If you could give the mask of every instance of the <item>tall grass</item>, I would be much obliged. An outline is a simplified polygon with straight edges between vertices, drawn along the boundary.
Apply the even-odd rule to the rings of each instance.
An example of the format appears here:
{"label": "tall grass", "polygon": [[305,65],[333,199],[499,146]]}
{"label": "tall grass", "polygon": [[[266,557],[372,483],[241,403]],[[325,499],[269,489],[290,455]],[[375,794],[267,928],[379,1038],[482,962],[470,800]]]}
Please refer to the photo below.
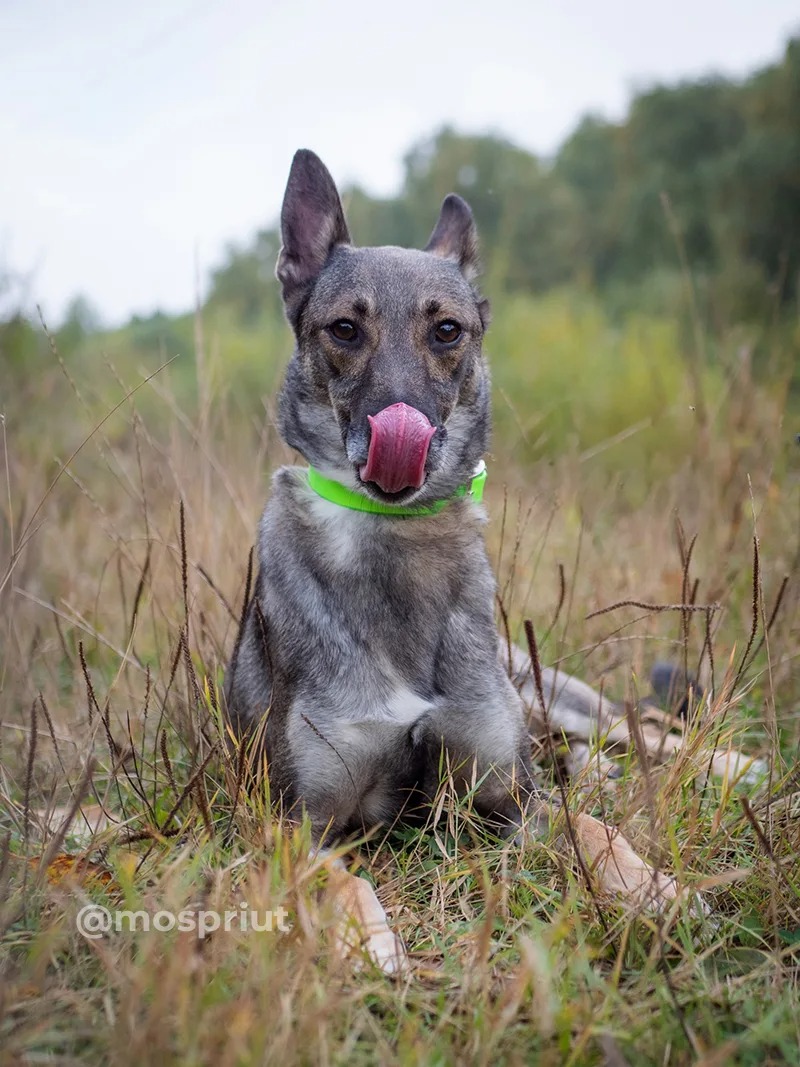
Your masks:
{"label": "tall grass", "polygon": [[[570,808],[605,814],[653,860],[705,894],[708,916],[680,906],[661,921],[594,898],[554,820],[552,834],[523,852],[490,839],[458,805],[425,830],[378,836],[358,853],[413,959],[411,981],[395,983],[337,956],[327,935],[334,921],[322,870],[308,859],[308,828],[283,822],[242,781],[242,761],[222,736],[219,687],[242,607],[249,549],[274,465],[292,460],[273,429],[271,398],[251,383],[273,383],[288,346],[274,333],[257,365],[257,331],[238,331],[223,319],[193,324],[186,355],[142,386],[100,427],[99,420],[174,351],[133,346],[125,336],[89,343],[83,355],[47,369],[40,411],[6,402],[0,556],[2,750],[0,1054],[11,1062],[206,1063],[798,1063],[798,741],[798,504],[779,383],[754,386],[744,352],[705,371],[708,422],[697,425],[691,377],[680,337],[667,323],[640,319],[614,326],[590,299],[560,293],[541,302],[499,305],[491,338],[498,424],[489,487],[489,546],[512,633],[532,617],[544,657],[622,699],[643,696],[654,659],[686,660],[714,690],[694,726],[703,741],[730,727],[739,745],[769,761],[769,780],[757,788],[706,779],[696,760],[684,759],[658,770],[627,754],[622,779],[598,784],[590,770],[570,783]],[[76,910],[89,899],[132,908],[287,906],[294,926],[290,934],[123,932],[89,943],[75,929]],[[64,834],[46,811],[77,796],[85,807],[102,805],[111,823],[92,834],[79,817]],[[688,600],[716,606],[709,616],[623,607],[588,620],[586,615],[622,600],[669,604]],[[252,375],[246,392],[228,384],[239,359]],[[552,784],[554,768],[537,746],[541,777]]]}

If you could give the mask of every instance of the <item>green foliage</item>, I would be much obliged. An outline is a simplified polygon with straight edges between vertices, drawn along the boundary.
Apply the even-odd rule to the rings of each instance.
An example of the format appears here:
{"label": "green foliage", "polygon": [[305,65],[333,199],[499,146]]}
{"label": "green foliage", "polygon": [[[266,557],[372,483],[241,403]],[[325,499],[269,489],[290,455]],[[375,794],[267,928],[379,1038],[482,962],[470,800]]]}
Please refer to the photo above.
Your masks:
{"label": "green foliage", "polygon": [[277,297],[274,275],[275,264],[280,246],[280,241],[276,232],[272,230],[263,230],[258,233],[249,247],[239,248],[234,245],[228,245],[225,262],[212,273],[211,304],[215,306],[223,305],[232,309],[238,321],[251,326],[265,309],[275,310]]}
{"label": "green foliage", "polygon": [[100,329],[100,318],[86,297],[78,296],[71,301],[59,331],[59,342],[68,350],[74,349],[89,335],[96,332]]}
{"label": "green foliage", "polygon": [[[691,397],[686,394],[686,369],[697,391],[714,394],[737,345],[763,378],[792,377],[800,393],[796,304],[800,267],[800,41],[790,41],[781,60],[740,83],[718,78],[649,89],[634,98],[627,119],[618,125],[587,116],[551,161],[542,160],[495,134],[466,135],[447,128],[411,147],[404,160],[403,184],[397,196],[378,200],[355,186],[343,194],[353,236],[359,244],[423,245],[432,229],[437,203],[452,189],[468,198],[478,220],[486,267],[484,284],[495,305],[495,325],[489,339],[498,391],[497,419],[500,441],[530,460],[574,447],[580,454],[638,426],[640,474],[647,478],[681,461],[692,437]],[[181,402],[197,399],[200,377],[207,397],[230,392],[246,415],[263,411],[263,396],[273,390],[290,348],[273,269],[281,239],[275,227],[262,229],[246,246],[231,246],[213,276],[203,315],[134,317],[123,329],[104,335],[88,302],[78,297],[54,339],[67,368],[110,361],[125,380],[175,358],[168,375]],[[0,358],[13,388],[25,391],[53,358],[49,341],[13,308],[0,328]],[[8,307],[12,278],[0,290]]]}
{"label": "green foliage", "polygon": [[[553,457],[572,447],[579,453],[603,452],[611,439],[629,432],[637,434],[636,473],[645,480],[677,468],[693,447],[695,417],[687,384],[686,364],[677,327],[672,320],[632,314],[615,324],[596,297],[571,289],[556,291],[535,302],[520,296],[509,298],[497,307],[489,343],[495,389],[495,422],[498,439],[527,465],[543,455]],[[720,376],[709,370],[709,386],[719,386]],[[612,450],[608,458],[611,463],[619,462]]]}
{"label": "green foliage", "polygon": [[[627,119],[618,125],[593,116],[585,117],[552,160],[540,159],[496,134],[462,134],[448,127],[412,146],[405,157],[402,186],[396,196],[379,200],[356,186],[342,194],[354,240],[359,244],[423,245],[432,229],[438,202],[451,190],[469,199],[479,226],[485,263],[485,287],[491,296],[540,294],[569,284],[596,292],[618,321],[634,311],[686,319],[688,270],[693,277],[700,316],[719,334],[749,324],[780,323],[787,364],[797,363],[797,340],[793,326],[800,275],[800,39],[790,40],[780,61],[741,82],[718,78],[650,88],[634,98]],[[280,321],[279,295],[273,272],[280,240],[276,225],[260,231],[248,245],[228,247],[225,260],[213,274],[208,308],[236,330],[253,331]],[[169,335],[167,321],[133,322],[139,341],[146,328]],[[774,370],[771,354],[762,349],[754,352],[755,368]],[[233,343],[241,357],[248,346]],[[168,338],[167,347],[177,347],[177,338]]]}
{"label": "green foliage", "polygon": [[[762,302],[754,310],[753,299],[725,304],[726,324],[734,324],[762,311],[772,286],[787,303],[796,295],[800,268],[800,39],[789,41],[782,60],[740,83],[721,78],[651,88],[634,97],[627,120],[617,126],[592,116],[584,119],[550,162],[538,158],[497,135],[464,135],[447,128],[413,146],[405,156],[403,185],[397,197],[380,200],[355,187],[344,196],[354,237],[361,244],[421,245],[432,229],[436,204],[453,189],[469,199],[478,220],[487,267],[487,285],[491,291],[537,292],[573,281],[590,281],[602,290],[639,281],[653,272],[677,268],[682,257],[697,271],[719,277],[746,275],[761,290]],[[264,280],[270,276],[279,239],[275,229],[261,232],[248,248],[229,250],[227,263],[214,275],[214,298],[236,302],[245,317],[262,306]]]}
{"label": "green foliage", "polygon": [[40,359],[44,352],[43,339],[24,316],[14,312],[7,320],[0,323],[0,364],[10,374],[29,372]]}

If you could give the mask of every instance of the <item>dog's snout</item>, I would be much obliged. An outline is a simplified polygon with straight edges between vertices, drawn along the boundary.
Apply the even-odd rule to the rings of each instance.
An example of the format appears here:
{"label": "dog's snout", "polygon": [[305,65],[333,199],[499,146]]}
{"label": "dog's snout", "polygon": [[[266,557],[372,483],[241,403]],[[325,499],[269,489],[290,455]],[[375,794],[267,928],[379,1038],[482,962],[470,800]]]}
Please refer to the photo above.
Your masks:
{"label": "dog's snout", "polygon": [[348,460],[353,465],[360,466],[366,463],[369,451],[370,429],[368,421],[365,419],[363,424],[359,425],[349,424],[345,433],[345,447]]}
{"label": "dog's snout", "polygon": [[[444,426],[436,424],[416,406],[401,401],[378,408],[374,413],[368,408],[357,418],[351,418],[343,432],[345,450],[348,460],[359,472],[362,479],[392,486],[388,491],[397,491],[395,483],[419,488],[426,477],[439,467],[447,439],[447,432]],[[388,474],[381,471],[388,454],[393,464],[403,467],[402,471]],[[407,457],[407,463],[403,463],[396,453],[414,453]],[[413,466],[414,472],[404,469]]]}

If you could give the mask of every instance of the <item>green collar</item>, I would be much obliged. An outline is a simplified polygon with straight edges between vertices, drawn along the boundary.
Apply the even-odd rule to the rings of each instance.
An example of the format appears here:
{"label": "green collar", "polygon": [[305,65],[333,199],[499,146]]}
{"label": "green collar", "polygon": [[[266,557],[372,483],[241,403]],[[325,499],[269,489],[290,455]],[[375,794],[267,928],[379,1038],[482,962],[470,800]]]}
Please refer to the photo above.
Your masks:
{"label": "green collar", "polygon": [[468,483],[459,487],[450,498],[435,501],[431,504],[405,507],[377,502],[347,487],[336,481],[325,477],[312,467],[308,467],[307,478],[309,487],[321,497],[340,506],[359,511],[398,517],[414,517],[438,514],[454,500],[466,497],[478,504],[482,499],[487,473],[485,463],[481,460],[472,477]]}

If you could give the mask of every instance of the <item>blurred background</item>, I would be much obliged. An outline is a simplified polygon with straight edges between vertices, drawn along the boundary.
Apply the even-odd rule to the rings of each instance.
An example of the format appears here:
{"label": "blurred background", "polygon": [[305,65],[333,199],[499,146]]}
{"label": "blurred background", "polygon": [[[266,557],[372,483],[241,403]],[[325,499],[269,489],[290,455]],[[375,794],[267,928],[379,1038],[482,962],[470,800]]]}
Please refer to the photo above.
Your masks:
{"label": "blurred background", "polygon": [[5,4],[0,11],[3,170],[0,209],[0,400],[9,420],[29,424],[48,375],[56,372],[53,345],[77,378],[88,368],[87,397],[124,379],[176,357],[168,375],[183,403],[196,402],[198,337],[207,397],[229,394],[247,416],[274,389],[291,348],[274,279],[280,201],[293,150],[308,145],[322,155],[340,185],[356,243],[424,243],[445,193],[455,189],[471,202],[479,224],[486,267],[483,285],[497,307],[490,344],[496,379],[498,437],[522,460],[597,447],[620,434],[636,433],[646,478],[664,453],[680,457],[687,443],[688,410],[703,423],[726,375],[742,369],[781,388],[796,406],[800,259],[800,38],[800,16],[790,0],[754,5],[681,0],[672,5],[576,2],[566,5],[496,3],[490,13],[477,2],[405,5],[400,15],[366,4],[219,2],[204,0],[128,5],[90,1],[66,9],[39,2]]}
{"label": "blurred background", "polygon": [[428,237],[442,196],[455,189],[471,202],[478,221],[486,266],[484,284],[498,311],[490,340],[499,397],[498,428],[523,458],[560,451],[570,439],[585,450],[638,426],[646,453],[685,441],[688,402],[702,421],[726,371],[743,365],[797,393],[800,256],[800,38],[800,16],[790,0],[754,5],[681,0],[673,5],[575,2],[565,5],[498,3],[408,3],[399,14],[366,4],[219,2],[204,0],[128,5],[90,1],[66,9],[38,2],[4,4],[0,13],[3,169],[0,209],[0,400],[10,419],[17,399],[41,395],[42,375],[57,369],[40,321],[45,318],[62,359],[76,369],[111,361],[123,377],[177,356],[169,374],[187,403],[196,398],[197,312],[201,309],[207,390],[232,394],[245,407],[274,387],[290,350],[273,273],[279,243],[276,222],[292,152],[307,145],[323,156],[340,185],[356,243],[420,244]]}

